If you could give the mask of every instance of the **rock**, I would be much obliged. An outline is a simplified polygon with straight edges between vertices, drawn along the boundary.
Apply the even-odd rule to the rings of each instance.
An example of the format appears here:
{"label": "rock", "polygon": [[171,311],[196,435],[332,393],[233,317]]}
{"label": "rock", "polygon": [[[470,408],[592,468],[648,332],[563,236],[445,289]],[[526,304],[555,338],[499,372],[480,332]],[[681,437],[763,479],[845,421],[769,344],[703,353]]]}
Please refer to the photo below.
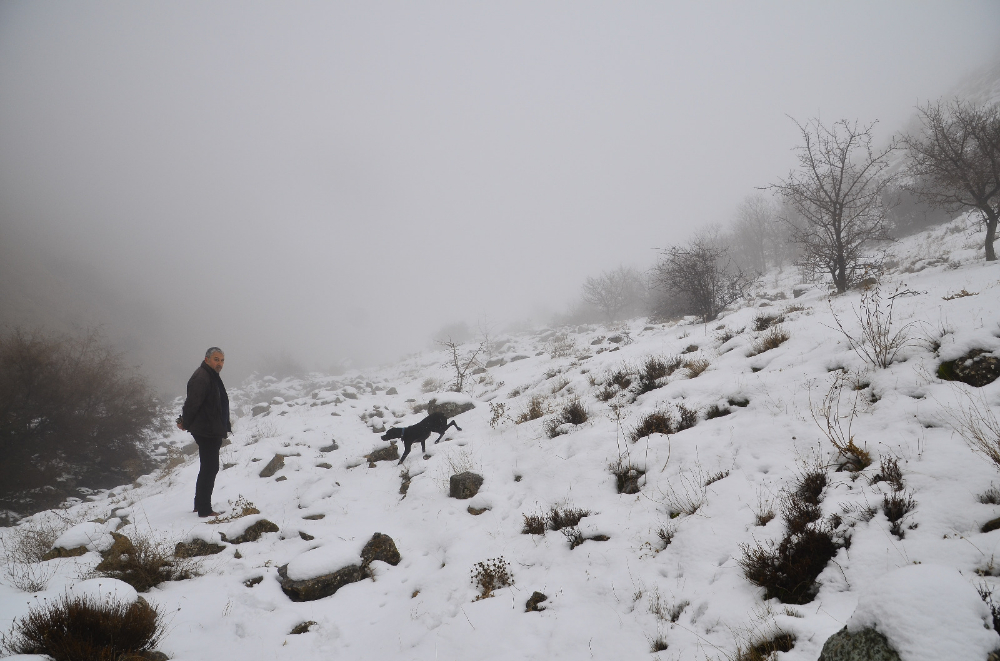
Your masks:
{"label": "rock", "polygon": [[490,509],[489,507],[477,508],[473,507],[470,505],[467,509],[468,513],[474,516],[478,516],[484,513]]}
{"label": "rock", "polygon": [[321,462],[317,464],[316,463],[316,467],[327,469],[331,469],[332,465],[326,462]]}
{"label": "rock", "polygon": [[400,457],[398,448],[394,440],[389,445],[375,450],[369,454],[363,456],[368,460],[369,464],[373,464],[379,461],[397,461]]}
{"label": "rock", "polygon": [[131,541],[127,536],[116,533],[111,533],[115,541],[110,548],[105,551],[101,552],[102,560],[95,568],[98,572],[115,569],[115,565],[122,555],[130,555],[135,551],[135,547]]}
{"label": "rock", "polygon": [[529,356],[525,355],[516,355],[510,358],[510,362],[513,362],[523,360],[529,358]]}
{"label": "rock", "polygon": [[251,412],[252,418],[266,413],[270,410],[270,405],[265,403],[261,403],[253,406]]}
{"label": "rock", "polygon": [[444,402],[438,403],[436,399],[431,399],[427,406],[427,413],[430,414],[438,412],[442,413],[449,419],[454,417],[464,412],[471,410],[475,408],[475,404],[471,402]]}
{"label": "rock", "polygon": [[192,456],[198,454],[199,450],[197,443],[192,442],[186,445],[181,448],[181,453],[187,456]]}
{"label": "rock", "polygon": [[309,631],[310,627],[317,624],[315,621],[306,621],[297,625],[291,629],[289,635],[298,635],[303,634]]}
{"label": "rock", "polygon": [[466,499],[471,498],[477,494],[479,489],[484,481],[483,477],[469,471],[450,476],[450,497],[458,499]]}
{"label": "rock", "polygon": [[852,635],[846,626],[827,640],[823,647],[818,661],[900,661],[899,655],[892,648],[885,637],[873,629],[863,629],[857,633]]}
{"label": "rock", "polygon": [[315,539],[315,537],[314,536],[304,532],[305,531],[299,531],[299,534],[300,538],[306,541],[311,541]]}
{"label": "rock", "polygon": [[1000,359],[981,349],[975,349],[955,360],[941,363],[938,369],[938,376],[944,380],[957,381],[976,387],[981,387],[993,382],[1000,376]]}
{"label": "rock", "polygon": [[623,342],[624,338],[620,335],[615,335],[607,338],[608,342],[618,344]]}
{"label": "rock", "polygon": [[251,588],[259,584],[263,581],[263,576],[256,576],[258,577],[253,577],[244,581],[243,583],[247,588]]}
{"label": "rock", "polygon": [[358,398],[356,393],[346,391],[342,393],[345,398],[348,399],[353,400],[357,400]]}
{"label": "rock", "polygon": [[490,368],[504,365],[507,362],[501,357],[488,360],[485,365],[486,368]]}
{"label": "rock", "polygon": [[324,446],[319,449],[320,452],[328,452],[338,450],[339,446],[335,440],[333,440],[330,445]]}
{"label": "rock", "polygon": [[[604,340],[606,338],[600,337],[602,338],[597,338],[593,340],[590,344],[593,346],[601,344]],[[535,594],[539,594],[541,593],[537,593]]]}
{"label": "rock", "polygon": [[301,517],[305,520],[320,520],[324,518],[325,518],[325,514],[319,513],[321,514],[314,514],[308,515]]}
{"label": "rock", "polygon": [[395,566],[400,562],[401,557],[392,538],[387,535],[376,532],[363,548],[361,554],[362,562],[362,566],[367,567],[373,561],[378,560],[389,564]]}
{"label": "rock", "polygon": [[212,555],[222,552],[226,547],[211,543],[199,539],[195,539],[190,542],[180,542],[175,545],[174,556],[180,558],[187,558]]}
{"label": "rock", "polygon": [[298,581],[290,579],[287,575],[287,565],[282,565],[278,570],[279,581],[283,592],[293,601],[298,602],[315,601],[332,595],[343,586],[360,581],[368,577],[368,572],[360,565],[350,565],[330,574]]}
{"label": "rock", "polygon": [[981,532],[986,533],[1000,528],[1000,518],[996,518],[989,521],[982,526]]}
{"label": "rock", "polygon": [[222,535],[223,541],[233,544],[238,544],[257,541],[263,533],[274,532],[279,532],[279,527],[275,524],[266,519],[261,519],[244,530],[244,532],[238,536],[231,539],[227,539],[224,534]]}
{"label": "rock", "polygon": [[385,394],[388,395],[397,395],[398,393],[397,389],[394,387],[390,387],[390,388],[386,390]]}
{"label": "rock", "polygon": [[86,546],[79,546],[71,549],[56,547],[47,552],[42,558],[43,562],[48,560],[81,556],[87,553],[88,551]]}
{"label": "rock", "polygon": [[476,375],[483,374],[487,372],[487,369],[484,367],[477,367],[472,371],[471,375]]}
{"label": "rock", "polygon": [[525,612],[540,612],[546,609],[538,604],[545,601],[549,598],[544,594],[535,590],[527,601],[525,607]]}
{"label": "rock", "polygon": [[280,454],[275,454],[273,458],[268,463],[259,473],[259,477],[264,478],[272,477],[277,471],[284,467],[285,456]]}
{"label": "rock", "polygon": [[793,298],[798,298],[800,297],[812,289],[812,286],[797,285],[793,287],[792,292]]}

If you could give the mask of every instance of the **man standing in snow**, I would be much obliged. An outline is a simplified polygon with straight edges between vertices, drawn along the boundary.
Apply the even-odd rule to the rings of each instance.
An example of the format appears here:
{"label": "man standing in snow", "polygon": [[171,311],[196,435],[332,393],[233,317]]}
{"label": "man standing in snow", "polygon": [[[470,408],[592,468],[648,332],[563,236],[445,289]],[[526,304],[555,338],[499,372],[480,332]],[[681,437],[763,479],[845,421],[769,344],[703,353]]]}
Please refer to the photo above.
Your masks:
{"label": "man standing in snow", "polygon": [[194,507],[200,517],[218,516],[211,504],[215,481],[219,468],[219,454],[222,442],[232,430],[227,392],[219,374],[223,367],[225,358],[221,348],[211,347],[206,352],[204,361],[190,378],[187,384],[187,396],[180,416],[177,420],[178,428],[191,432],[199,449],[200,469],[196,484]]}

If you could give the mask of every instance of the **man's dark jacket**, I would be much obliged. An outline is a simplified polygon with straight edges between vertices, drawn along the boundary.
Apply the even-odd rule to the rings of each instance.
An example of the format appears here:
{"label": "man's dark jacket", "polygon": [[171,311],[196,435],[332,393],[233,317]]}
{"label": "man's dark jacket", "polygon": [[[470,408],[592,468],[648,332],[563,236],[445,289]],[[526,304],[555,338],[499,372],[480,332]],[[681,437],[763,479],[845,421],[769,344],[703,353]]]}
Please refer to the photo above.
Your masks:
{"label": "man's dark jacket", "polygon": [[196,436],[215,438],[225,438],[232,429],[229,414],[229,398],[219,374],[207,364],[203,362],[187,382],[187,396],[182,411],[182,419],[185,430]]}

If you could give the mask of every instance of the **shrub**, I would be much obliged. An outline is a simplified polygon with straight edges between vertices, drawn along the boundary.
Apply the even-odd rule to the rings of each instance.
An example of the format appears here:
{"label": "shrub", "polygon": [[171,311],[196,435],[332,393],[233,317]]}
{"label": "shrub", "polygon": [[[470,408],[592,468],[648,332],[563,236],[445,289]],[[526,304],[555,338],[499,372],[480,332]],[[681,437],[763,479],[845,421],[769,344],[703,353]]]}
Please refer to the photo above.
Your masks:
{"label": "shrub", "polygon": [[704,372],[709,367],[710,363],[707,359],[691,359],[683,362],[681,366],[688,370],[690,378],[695,378]]}
{"label": "shrub", "polygon": [[623,366],[611,373],[608,382],[622,390],[628,389],[631,385],[633,380],[633,374],[628,368]]}
{"label": "shrub", "polygon": [[677,431],[679,432],[690,428],[696,425],[698,420],[696,410],[687,408],[684,404],[677,405],[678,413]]}
{"label": "shrub", "polygon": [[544,535],[546,530],[546,517],[540,514],[534,514],[530,515],[523,515],[524,521],[521,534]]}
{"label": "shrub", "polygon": [[727,477],[731,472],[727,470],[725,471],[721,471],[708,477],[704,483],[706,487]]}
{"label": "shrub", "polygon": [[617,493],[622,494],[634,494],[640,491],[639,479],[645,474],[645,470],[633,464],[625,462],[621,456],[615,461],[610,463],[608,467],[611,473],[616,476]]}
{"label": "shrub", "polygon": [[103,560],[94,568],[100,575],[126,582],[139,592],[144,592],[165,581],[182,580],[194,576],[189,564],[171,557],[172,552],[168,545],[144,536],[137,536],[132,540],[125,536],[114,533],[115,541],[112,547],[102,554]]}
{"label": "shrub", "polygon": [[706,420],[709,420],[729,415],[732,411],[730,408],[721,406],[714,404],[707,409],[705,414]]}
{"label": "shrub", "polygon": [[537,419],[543,417],[546,411],[545,398],[537,395],[531,398],[527,407],[518,417],[515,422],[519,424]]}
{"label": "shrub", "polygon": [[58,563],[44,562],[58,537],[68,526],[66,522],[53,516],[40,516],[24,521],[18,525],[7,529],[0,537],[0,550],[3,572],[12,586],[25,592],[37,592],[45,589],[58,567]]}
{"label": "shrub", "polygon": [[995,468],[1000,468],[1000,422],[993,413],[988,402],[982,394],[975,396],[964,391],[960,391],[964,399],[955,408],[945,408],[945,414],[949,418],[953,428],[969,445],[973,450],[982,454],[992,462]]}
{"label": "shrub", "polygon": [[651,653],[656,653],[660,651],[664,651],[668,649],[668,644],[665,639],[662,635],[658,635],[657,637],[650,642],[650,649]]}
{"label": "shrub", "polygon": [[670,518],[675,518],[682,514],[693,515],[703,506],[707,499],[707,488],[705,484],[706,478],[700,469],[681,471],[676,480],[668,483],[666,491],[662,491]]}
{"label": "shrub", "polygon": [[766,330],[772,326],[783,322],[785,318],[781,315],[771,315],[764,313],[762,313],[755,316],[752,323],[753,330],[759,332]]}
{"label": "shrub", "polygon": [[771,661],[777,652],[788,652],[793,649],[796,637],[790,633],[779,632],[766,636],[758,636],[752,640],[747,648],[738,647],[733,661]]}
{"label": "shrub", "polygon": [[548,516],[548,521],[550,529],[557,531],[566,528],[577,526],[581,519],[593,513],[589,510],[569,508],[563,509],[552,507]]}
{"label": "shrub", "polygon": [[884,306],[878,284],[877,285],[863,292],[859,308],[853,311],[861,329],[853,335],[846,330],[837,315],[831,310],[837,328],[849,341],[855,352],[868,363],[877,368],[887,368],[894,360],[899,351],[910,344],[909,331],[914,322],[907,323],[893,332],[893,321],[894,303],[902,285],[890,296],[888,304]]}
{"label": "shrub", "polygon": [[588,419],[589,415],[587,410],[580,401],[579,399],[573,399],[561,410],[560,418],[563,423],[578,425],[585,423]]}
{"label": "shrub", "polygon": [[979,502],[983,504],[1000,505],[1000,490],[993,486],[990,487],[990,488],[978,497]]}
{"label": "shrub", "polygon": [[656,412],[645,415],[641,420],[638,426],[631,431],[629,435],[630,440],[634,443],[643,438],[655,433],[667,435],[675,433],[676,429],[675,423],[668,413]]}
{"label": "shrub", "polygon": [[[839,373],[821,403],[814,407],[810,395],[810,412],[816,424],[838,452],[842,461],[840,468],[858,472],[872,463],[870,453],[856,444],[851,429],[856,412],[857,399],[847,416],[841,416],[839,409],[842,391],[846,384],[845,374]],[[848,422],[845,430],[842,420],[846,418]]]}
{"label": "shrub", "polygon": [[831,531],[821,527],[811,527],[798,534],[786,536],[778,545],[742,545],[743,558],[738,561],[748,581],[765,589],[764,599],[777,598],[784,603],[803,604],[811,602],[818,590],[815,580],[836,553],[838,548]]}
{"label": "shrub", "polygon": [[661,527],[656,532],[658,537],[663,544],[663,549],[666,549],[672,541],[676,531],[671,527]]}
{"label": "shrub", "polygon": [[81,487],[108,488],[131,481],[153,466],[147,450],[147,438],[156,425],[160,409],[145,379],[131,370],[123,354],[114,352],[96,331],[76,336],[48,335],[18,329],[0,337],[0,457],[0,503],[16,511],[31,502],[35,511],[56,505],[67,495],[57,489],[48,494],[40,489],[69,473]]}
{"label": "shrub", "polygon": [[581,531],[575,527],[570,527],[559,530],[566,537],[569,542],[571,550],[574,549],[583,544],[586,539]]}
{"label": "shrub", "polygon": [[985,582],[976,587],[978,593],[982,600],[989,608],[991,613],[992,625],[994,631],[1000,634],[1000,607],[993,601],[991,588]]}
{"label": "shrub", "polygon": [[163,635],[164,629],[161,612],[144,601],[127,604],[115,601],[99,602],[87,596],[77,596],[67,593],[60,597],[31,608],[27,615],[15,621],[11,634],[0,637],[0,650],[12,654],[47,654],[56,661],[80,661],[84,660],[111,661],[124,658],[130,654],[153,650]]}
{"label": "shrub", "polygon": [[890,532],[900,539],[904,538],[904,533],[902,527],[904,517],[916,507],[916,503],[910,495],[900,492],[883,495],[883,511],[890,522]]}
{"label": "shrub", "polygon": [[639,382],[637,396],[658,388],[659,386],[657,381],[670,375],[680,367],[681,359],[676,357],[670,360],[666,360],[652,356],[647,358],[638,374],[639,378]]}
{"label": "shrub", "polygon": [[791,337],[781,326],[774,326],[751,344],[751,350],[748,355],[750,357],[758,355],[778,347]]}
{"label": "shrub", "polygon": [[904,490],[904,484],[901,470],[898,464],[898,458],[892,457],[882,457],[880,461],[880,472],[871,479],[871,484],[883,481],[887,482],[895,492]]}
{"label": "shrub", "polygon": [[473,584],[477,586],[480,592],[475,601],[491,597],[496,589],[514,585],[514,579],[510,571],[510,563],[501,556],[500,557],[478,562],[471,571],[471,579]]}

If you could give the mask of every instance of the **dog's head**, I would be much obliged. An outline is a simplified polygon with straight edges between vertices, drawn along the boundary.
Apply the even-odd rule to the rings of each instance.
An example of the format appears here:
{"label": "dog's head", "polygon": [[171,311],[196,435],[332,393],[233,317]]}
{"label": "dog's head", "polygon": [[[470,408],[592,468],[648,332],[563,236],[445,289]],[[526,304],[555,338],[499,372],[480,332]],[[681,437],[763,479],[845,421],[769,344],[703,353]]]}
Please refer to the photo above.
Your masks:
{"label": "dog's head", "polygon": [[393,428],[388,430],[385,434],[381,436],[381,440],[386,441],[394,439],[399,439],[402,435],[402,429],[398,428]]}

